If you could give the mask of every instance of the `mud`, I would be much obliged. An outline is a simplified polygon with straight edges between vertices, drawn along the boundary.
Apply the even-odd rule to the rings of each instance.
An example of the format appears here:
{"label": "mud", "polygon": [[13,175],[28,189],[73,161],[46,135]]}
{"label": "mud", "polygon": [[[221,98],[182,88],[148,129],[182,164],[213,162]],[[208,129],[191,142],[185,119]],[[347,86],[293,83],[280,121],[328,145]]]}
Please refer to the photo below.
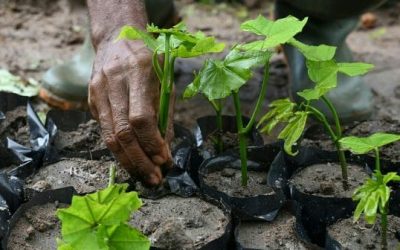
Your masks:
{"label": "mud", "polygon": [[[40,191],[51,189],[55,189],[69,186],[73,186],[79,194],[83,194],[93,192],[106,187],[108,183],[109,170],[110,164],[117,164],[113,161],[109,160],[102,160],[96,161],[73,158],[71,159],[65,159],[53,164],[41,168],[34,176],[27,179],[26,182],[26,187]],[[129,175],[122,168],[117,168],[116,182],[125,182],[129,179]]]}
{"label": "mud", "polygon": [[196,197],[188,198],[183,198],[175,196],[168,196],[158,200],[141,199],[144,204],[138,212],[134,213],[132,218],[129,224],[137,228],[150,238],[152,246],[164,249],[198,249],[223,235],[230,219],[220,208]]}
{"label": "mud", "polygon": [[236,230],[236,240],[243,248],[252,249],[284,250],[304,250],[308,249],[297,237],[294,229],[295,221],[296,221],[295,217],[285,210],[281,210],[276,219],[272,222],[242,222]]}
{"label": "mud", "polygon": [[351,198],[355,188],[362,185],[368,176],[367,172],[359,166],[348,165],[348,182],[349,188],[345,191],[342,184],[341,170],[340,165],[335,163],[328,163],[324,164],[317,164],[307,167],[296,173],[291,177],[290,181],[296,188],[305,193],[318,196],[344,198]]}
{"label": "mud", "polygon": [[11,232],[7,246],[9,250],[32,250],[55,249],[57,248],[56,238],[60,238],[61,225],[56,216],[56,210],[59,208],[64,208],[68,206],[66,204],[48,203],[47,204],[33,207],[24,213],[22,217],[20,218]]}
{"label": "mud", "polygon": [[273,189],[267,186],[267,173],[258,171],[248,171],[248,182],[246,187],[241,185],[241,171],[237,169],[229,168],[225,168],[219,171],[209,172],[204,178],[204,182],[209,186],[230,196],[237,197],[251,197],[264,194],[269,194],[274,193]]}
{"label": "mud", "polygon": [[20,106],[11,111],[5,113],[6,118],[0,125],[0,140],[3,141],[8,137],[12,139],[25,146],[30,146],[29,137],[29,127],[27,123],[27,119],[26,108],[25,106]]}
{"label": "mud", "polygon": [[[362,219],[355,223],[353,222],[353,218],[349,218],[344,220],[340,221],[329,227],[327,230],[331,237],[337,241],[341,244],[343,250],[353,250],[376,249],[382,249],[380,244],[381,240],[380,231],[381,233],[380,225],[380,221],[379,217],[374,225],[369,225]],[[388,230],[388,249],[398,249],[399,243],[398,235],[400,226],[400,218],[398,217],[388,215],[388,219],[389,223]]]}

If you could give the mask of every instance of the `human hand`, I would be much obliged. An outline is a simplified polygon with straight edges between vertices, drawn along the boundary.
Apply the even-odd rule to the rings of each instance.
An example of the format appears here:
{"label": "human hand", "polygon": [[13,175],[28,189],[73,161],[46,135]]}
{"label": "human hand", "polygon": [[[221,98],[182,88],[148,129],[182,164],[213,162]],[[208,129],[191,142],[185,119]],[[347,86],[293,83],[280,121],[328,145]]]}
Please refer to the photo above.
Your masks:
{"label": "human hand", "polygon": [[[169,168],[172,164],[169,143],[173,136],[172,124],[170,125],[165,139],[163,139],[158,129],[157,122],[159,99],[159,82],[152,68],[152,53],[139,41],[121,41],[115,42],[107,41],[96,46],[96,57],[91,80],[89,86],[89,106],[94,117],[100,124],[102,131],[103,138],[106,144],[123,167],[133,176],[138,178],[145,184],[153,186],[158,185],[162,182],[162,168]],[[170,114],[172,118],[172,108]]]}

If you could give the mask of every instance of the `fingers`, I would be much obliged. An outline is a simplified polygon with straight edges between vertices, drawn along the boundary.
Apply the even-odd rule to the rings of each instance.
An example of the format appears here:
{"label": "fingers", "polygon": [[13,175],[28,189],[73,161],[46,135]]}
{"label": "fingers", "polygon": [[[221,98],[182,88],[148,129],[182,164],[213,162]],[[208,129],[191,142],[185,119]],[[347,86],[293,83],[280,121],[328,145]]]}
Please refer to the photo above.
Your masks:
{"label": "fingers", "polygon": [[138,66],[140,67],[141,76],[139,77],[132,75],[129,81],[131,81],[129,95],[129,122],[134,130],[140,145],[143,150],[151,159],[154,163],[160,166],[163,165],[170,160],[170,153],[166,142],[161,135],[158,128],[157,115],[156,111],[158,107],[159,97],[158,98],[159,86],[151,67],[141,67],[139,62]]}
{"label": "fingers", "polygon": [[113,69],[109,69],[105,74],[108,82],[108,86],[113,90],[108,92],[108,99],[111,111],[113,123],[113,131],[115,136],[121,147],[131,163],[131,164],[124,167],[132,174],[138,177],[149,185],[156,185],[160,184],[162,177],[161,171],[158,165],[153,163],[142,149],[131,125],[128,120],[129,100],[127,80],[125,76],[128,72],[123,68],[118,67]]}

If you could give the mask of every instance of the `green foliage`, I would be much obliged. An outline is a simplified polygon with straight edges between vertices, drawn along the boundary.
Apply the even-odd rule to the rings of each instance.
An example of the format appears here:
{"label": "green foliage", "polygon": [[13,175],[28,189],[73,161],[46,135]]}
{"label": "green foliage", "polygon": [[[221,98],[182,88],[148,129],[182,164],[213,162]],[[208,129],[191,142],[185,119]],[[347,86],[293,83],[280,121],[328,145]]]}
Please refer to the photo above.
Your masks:
{"label": "green foliage", "polygon": [[270,111],[265,114],[260,120],[257,125],[258,128],[264,125],[261,129],[260,132],[270,134],[277,124],[281,123],[286,122],[293,116],[294,112],[294,110],[297,105],[288,98],[284,98],[286,99],[281,99],[273,101],[269,106],[270,110]]}
{"label": "green foliage", "polygon": [[[222,51],[225,46],[223,43],[217,43],[214,37],[205,36],[205,34],[201,32],[193,33],[188,32],[186,26],[182,22],[168,29],[159,28],[154,25],[147,25],[147,32],[135,27],[127,26],[122,27],[117,40],[123,39],[134,40],[142,40],[148,48],[159,53],[165,53],[165,35],[171,35],[171,44],[170,48],[172,56],[176,58],[185,58],[194,57],[209,53],[217,53]],[[160,35],[156,38],[152,35],[154,34]]]}
{"label": "green foliage", "polygon": [[288,41],[288,43],[294,47],[295,47],[304,55],[307,60],[316,61],[327,61],[333,59],[334,56],[336,51],[336,47],[333,46],[323,45],[314,46],[305,44],[299,41],[294,38],[293,38]]}
{"label": "green foliage", "polygon": [[353,200],[358,202],[356,209],[354,213],[354,221],[357,221],[363,213],[367,223],[374,224],[376,220],[377,213],[384,214],[387,212],[386,209],[390,196],[391,189],[386,185],[391,181],[395,181],[400,182],[400,177],[394,172],[390,172],[386,175],[382,175],[380,171],[375,171],[372,178],[368,178],[364,184],[360,187],[356,189],[353,196]]}
{"label": "green foliage", "polygon": [[200,71],[196,76],[194,80],[185,90],[183,96],[185,98],[189,98],[200,92],[209,100],[223,99],[231,95],[232,91],[236,91],[248,81],[252,76],[252,70],[254,67],[263,65],[267,63],[271,57],[271,53],[267,52],[251,51],[242,51],[234,49],[226,56],[224,60],[211,59],[207,60]]}
{"label": "green foliage", "polygon": [[304,18],[303,20],[300,20],[295,17],[291,16],[273,21],[267,19],[263,16],[259,15],[256,19],[247,21],[241,25],[241,30],[249,32],[262,36],[266,36],[264,40],[258,40],[247,44],[241,45],[241,48],[248,50],[266,50],[287,42],[297,34],[302,31],[303,28],[307,22],[308,18]]}
{"label": "green foliage", "polygon": [[349,150],[355,154],[365,154],[371,151],[379,148],[386,145],[400,140],[400,135],[395,134],[381,133],[376,133],[368,137],[357,137],[353,136],[345,137],[339,140],[339,141],[343,148]]}
{"label": "green foliage", "polygon": [[16,94],[22,96],[31,97],[36,96],[39,92],[39,84],[33,79],[29,79],[28,81],[24,81],[21,77],[11,74],[8,70],[0,68],[0,91],[8,92]]}
{"label": "green foliage", "polygon": [[317,100],[324,95],[337,86],[337,75],[339,72],[345,74],[349,76],[353,76],[362,75],[366,73],[373,68],[372,64],[361,63],[357,62],[353,63],[338,63],[334,60],[324,61],[315,61],[307,60],[308,75],[310,79],[316,84],[313,89],[306,89],[302,91],[297,93],[300,96],[306,100]]}
{"label": "green foliage", "polygon": [[297,154],[297,152],[293,152],[293,146],[296,145],[304,130],[307,121],[308,115],[308,113],[303,111],[297,111],[299,112],[295,112],[288,122],[288,123],[284,129],[282,130],[278,136],[278,139],[283,139],[284,141],[284,149],[288,154],[293,156]]}
{"label": "green foliage", "polygon": [[74,196],[70,207],[58,210],[57,215],[62,223],[62,240],[57,241],[59,245],[58,249],[86,249],[90,250],[105,249],[113,249],[117,250],[132,249],[149,249],[150,243],[148,239],[142,233],[126,224],[129,219],[132,212],[137,210],[142,204],[136,192],[126,192],[128,184],[116,184],[97,192],[83,196]]}

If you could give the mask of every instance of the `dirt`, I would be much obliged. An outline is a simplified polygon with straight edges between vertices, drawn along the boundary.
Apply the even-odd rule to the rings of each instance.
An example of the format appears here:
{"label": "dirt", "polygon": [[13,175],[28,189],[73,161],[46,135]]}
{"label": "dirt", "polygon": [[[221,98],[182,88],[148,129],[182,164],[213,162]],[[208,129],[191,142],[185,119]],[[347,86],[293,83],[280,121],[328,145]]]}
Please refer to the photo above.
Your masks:
{"label": "dirt", "polygon": [[[343,133],[346,136],[357,136],[366,137],[378,132],[384,132],[389,133],[400,134],[400,121],[383,119],[381,120],[374,120],[359,122],[345,126]],[[325,150],[332,151],[336,150],[331,140],[327,136],[325,132],[321,129],[314,129],[314,132],[308,133],[307,138],[302,141],[302,145],[305,146],[313,147]],[[396,142],[389,145],[385,146],[380,149],[380,153],[381,159],[394,162],[400,162],[400,156],[398,152],[400,151],[400,142]],[[370,152],[369,155],[374,156],[373,152]]]}
{"label": "dirt", "polygon": [[61,155],[68,157],[81,157],[89,159],[98,159],[105,155],[110,155],[109,151],[106,146],[101,136],[101,130],[99,124],[94,120],[89,120],[88,122],[80,124],[76,131],[69,131],[65,132],[59,129],[55,144],[56,148],[59,149]]}
{"label": "dirt", "polygon": [[220,208],[196,197],[187,198],[183,198],[176,196],[168,196],[157,200],[142,199],[144,204],[138,212],[134,213],[129,224],[137,228],[150,238],[153,247],[157,247],[163,249],[199,249],[208,243],[221,237],[224,233],[230,219]]}
{"label": "dirt", "polygon": [[248,182],[246,187],[241,186],[241,171],[237,169],[229,168],[227,167],[222,170],[211,172],[204,176],[204,182],[209,186],[214,188],[219,191],[224,193],[230,196],[237,197],[251,197],[259,195],[268,194],[274,193],[273,189],[267,186],[267,173],[262,171],[248,171]]}
{"label": "dirt", "polygon": [[304,250],[308,249],[297,237],[294,229],[295,221],[296,221],[295,217],[285,210],[281,210],[274,222],[242,222],[236,230],[236,241],[240,243],[243,248],[248,249],[258,249],[279,250],[283,249],[292,250]]}
{"label": "dirt", "polygon": [[[200,154],[204,154],[206,153],[212,156],[214,156],[218,154],[217,147],[217,142],[219,135],[219,134],[216,130],[215,132],[210,134],[207,138],[205,138],[203,143],[199,149],[198,150]],[[228,132],[224,132],[226,133],[223,133],[221,139],[222,139],[223,147],[223,151],[224,151],[238,147],[238,138],[237,134]],[[207,158],[209,157],[204,157]]]}
{"label": "dirt", "polygon": [[336,163],[327,163],[325,164],[317,164],[307,167],[296,173],[291,177],[290,182],[299,190],[305,193],[318,196],[342,198],[351,198],[355,188],[363,184],[368,175],[364,169],[358,166],[352,165],[348,165],[348,182],[349,188],[345,191],[342,184],[341,170],[340,165]]}
{"label": "dirt", "polygon": [[29,131],[29,127],[27,123],[27,119],[26,108],[25,106],[20,106],[11,111],[6,112],[5,115],[6,119],[0,123],[0,140],[3,141],[8,137],[12,139],[25,146],[30,146],[29,137],[30,132]]}
{"label": "dirt", "polygon": [[[327,228],[327,230],[331,237],[337,241],[342,245],[341,249],[346,250],[380,249],[381,237],[380,219],[378,216],[376,223],[373,225],[369,225],[362,219],[355,223],[353,222],[353,218],[350,218],[342,220]],[[400,243],[399,238],[400,218],[393,216],[389,215],[388,218],[389,223],[388,230],[388,249],[398,249],[399,243]]]}
{"label": "dirt", "polygon": [[[87,160],[76,158],[62,160],[56,163],[45,166],[39,169],[38,173],[26,180],[26,187],[41,191],[49,189],[55,189],[69,186],[73,186],[79,194],[89,193],[106,187],[108,183],[109,168],[111,164],[117,164],[113,161],[109,160],[101,160],[97,161],[91,160]],[[118,167],[116,178],[116,182],[125,182],[129,179],[129,175],[122,169]]]}
{"label": "dirt", "polygon": [[59,221],[56,216],[56,210],[59,208],[64,208],[69,206],[65,204],[53,203],[48,203],[44,205],[35,206],[26,211],[18,221],[15,226],[11,231],[7,247],[10,250],[32,250],[55,249],[57,248],[56,238],[60,237],[61,226]]}

